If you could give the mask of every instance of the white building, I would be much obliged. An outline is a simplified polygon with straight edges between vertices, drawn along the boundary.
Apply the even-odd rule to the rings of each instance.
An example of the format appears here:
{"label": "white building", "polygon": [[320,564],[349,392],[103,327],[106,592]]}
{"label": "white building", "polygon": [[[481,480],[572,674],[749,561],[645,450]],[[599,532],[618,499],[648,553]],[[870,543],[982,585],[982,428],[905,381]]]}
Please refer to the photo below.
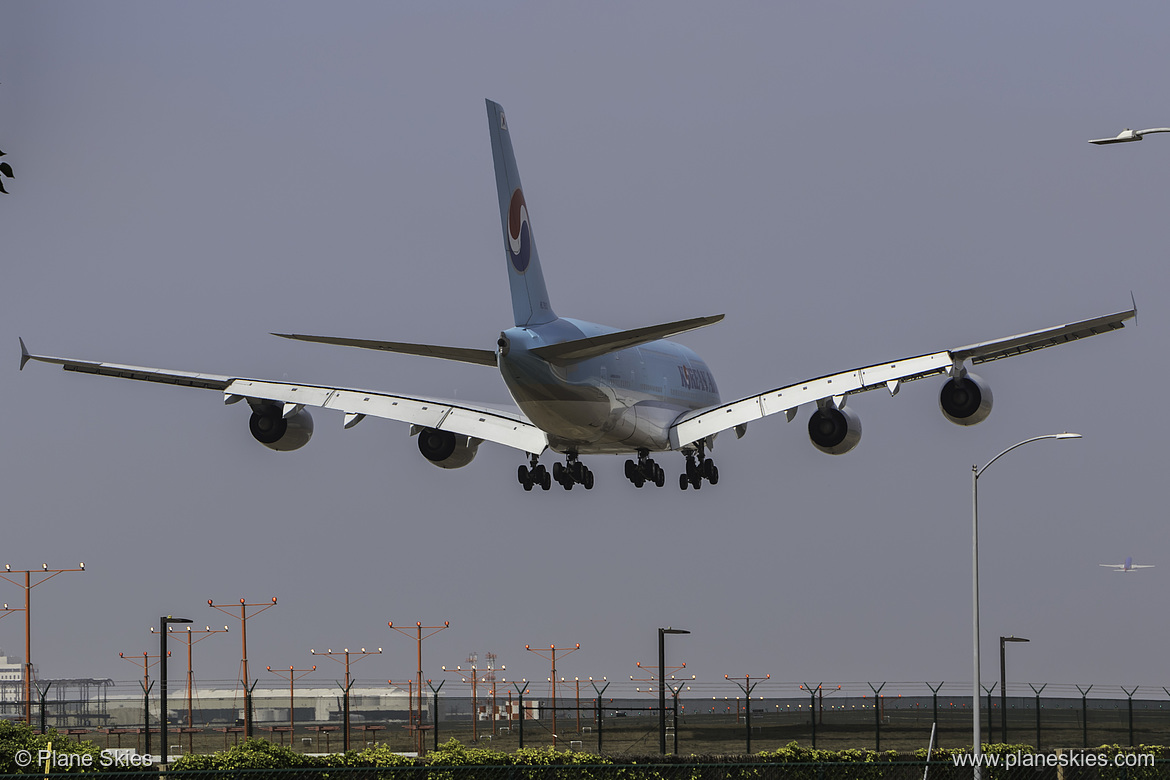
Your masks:
{"label": "white building", "polygon": [[14,703],[23,701],[23,663],[16,659],[9,658],[0,649],[0,703]]}

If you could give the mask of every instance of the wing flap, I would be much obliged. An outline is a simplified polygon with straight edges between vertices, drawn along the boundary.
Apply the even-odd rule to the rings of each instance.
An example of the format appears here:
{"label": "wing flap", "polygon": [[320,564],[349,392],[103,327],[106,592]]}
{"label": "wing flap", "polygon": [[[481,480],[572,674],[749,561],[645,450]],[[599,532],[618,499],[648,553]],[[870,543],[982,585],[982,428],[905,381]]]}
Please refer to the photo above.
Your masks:
{"label": "wing flap", "polygon": [[448,401],[375,392],[240,379],[232,382],[225,392],[229,394],[338,410],[348,415],[359,415],[393,420],[421,427],[444,430],[506,445],[531,453],[540,453],[547,445],[547,434],[517,414]]}
{"label": "wing flap", "polygon": [[953,364],[949,352],[939,352],[889,363],[885,363],[810,380],[711,408],[694,411],[682,416],[671,428],[671,442],[673,447],[678,447],[728,429],[768,416],[792,410],[801,405],[824,399],[888,386],[890,382],[911,381],[944,372]]}

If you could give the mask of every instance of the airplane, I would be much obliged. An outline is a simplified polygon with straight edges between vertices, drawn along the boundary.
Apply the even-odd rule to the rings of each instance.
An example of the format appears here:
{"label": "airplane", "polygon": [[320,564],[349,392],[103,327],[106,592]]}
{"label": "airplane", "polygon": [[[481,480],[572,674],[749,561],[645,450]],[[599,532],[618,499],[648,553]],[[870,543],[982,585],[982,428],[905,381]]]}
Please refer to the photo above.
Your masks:
{"label": "airplane", "polygon": [[1118,573],[1132,573],[1140,569],[1150,568],[1154,568],[1156,565],[1142,565],[1132,564],[1132,556],[1127,556],[1124,563],[1120,564],[1099,564],[1099,566],[1109,568]]}
{"label": "airplane", "polygon": [[[751,422],[780,413],[791,423],[801,406],[813,408],[806,429],[813,446],[826,454],[843,455],[856,447],[862,434],[860,418],[846,403],[851,395],[881,388],[895,396],[904,383],[934,376],[944,376],[938,403],[945,418],[964,427],[984,421],[993,407],[990,386],[966,368],[1119,329],[1136,316],[1137,308],[1005,338],[880,363],[811,379],[724,403],[710,368],[694,351],[667,338],[716,323],[722,314],[623,330],[556,315],[547,290],[504,111],[500,105],[488,99],[487,111],[514,324],[500,333],[493,350],[302,334],[273,334],[287,339],[429,357],[497,368],[517,408],[504,410],[487,405],[419,396],[170,370],[31,354],[21,338],[21,370],[29,360],[61,365],[64,370],[220,391],[227,405],[247,401],[251,436],[269,449],[288,452],[306,445],[314,430],[308,407],[340,410],[346,430],[370,416],[408,423],[422,455],[438,468],[453,469],[469,465],[485,440],[523,452],[528,459],[517,468],[517,480],[527,492],[538,486],[546,492],[554,480],[568,491],[578,484],[592,490],[595,475],[579,458],[597,454],[626,454],[625,477],[636,487],[665,485],[665,472],[653,455],[677,451],[685,461],[678,482],[680,490],[718,484],[719,472],[710,455],[717,433],[731,431],[741,438]],[[560,455],[550,469],[538,461],[547,449]]]}

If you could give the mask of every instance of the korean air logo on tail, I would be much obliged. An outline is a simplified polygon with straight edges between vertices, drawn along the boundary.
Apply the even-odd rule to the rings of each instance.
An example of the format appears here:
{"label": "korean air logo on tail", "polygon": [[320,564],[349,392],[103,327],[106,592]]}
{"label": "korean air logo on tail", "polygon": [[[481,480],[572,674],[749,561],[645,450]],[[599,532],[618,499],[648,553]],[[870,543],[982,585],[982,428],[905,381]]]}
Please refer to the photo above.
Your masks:
{"label": "korean air logo on tail", "polygon": [[508,247],[509,259],[518,273],[523,273],[527,270],[531,258],[532,238],[525,201],[522,192],[518,187],[512,195],[508,211],[508,233],[509,243]]}

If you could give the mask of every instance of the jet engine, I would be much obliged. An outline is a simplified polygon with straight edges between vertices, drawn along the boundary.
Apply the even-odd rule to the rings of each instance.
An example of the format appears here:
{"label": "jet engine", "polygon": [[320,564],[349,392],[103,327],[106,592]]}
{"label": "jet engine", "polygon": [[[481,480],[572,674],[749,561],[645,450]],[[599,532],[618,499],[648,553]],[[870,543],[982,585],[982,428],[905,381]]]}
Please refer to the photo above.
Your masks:
{"label": "jet engine", "polygon": [[430,428],[423,428],[418,433],[418,446],[421,454],[436,466],[448,469],[460,468],[469,464],[475,457],[478,447],[482,440],[447,431]]}
{"label": "jet engine", "polygon": [[283,403],[254,404],[249,424],[250,432],[255,439],[270,449],[280,451],[290,451],[298,449],[308,443],[313,433],[313,422],[308,410],[301,409],[288,417],[283,417]]}
{"label": "jet engine", "polygon": [[851,451],[859,442],[862,432],[860,419],[853,411],[843,406],[839,408],[827,405],[816,410],[809,419],[808,430],[810,440],[817,449],[827,454],[839,455]]}
{"label": "jet engine", "polygon": [[968,373],[963,376],[947,380],[940,390],[939,405],[944,416],[954,424],[966,426],[977,424],[987,418],[991,411],[993,402],[991,388],[976,375]]}

